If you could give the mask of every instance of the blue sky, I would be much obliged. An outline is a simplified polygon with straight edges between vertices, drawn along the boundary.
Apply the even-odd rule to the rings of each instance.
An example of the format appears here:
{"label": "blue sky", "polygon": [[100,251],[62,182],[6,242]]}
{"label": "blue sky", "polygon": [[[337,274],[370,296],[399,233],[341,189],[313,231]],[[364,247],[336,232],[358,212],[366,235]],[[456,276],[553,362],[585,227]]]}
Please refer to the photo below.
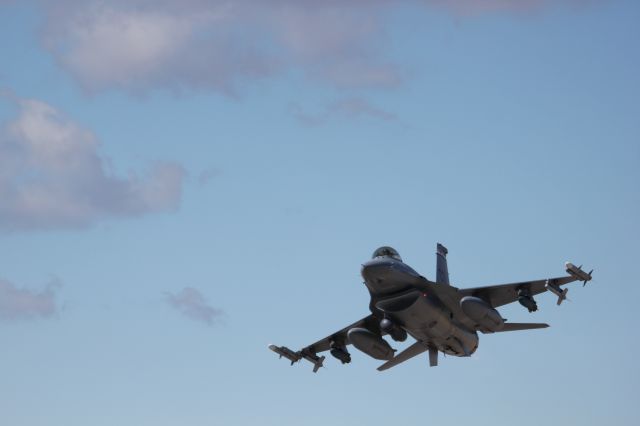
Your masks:
{"label": "blue sky", "polygon": [[[12,426],[91,425],[400,424],[474,422],[481,425],[604,424],[636,425],[640,417],[635,406],[640,387],[636,270],[640,251],[640,104],[640,6],[631,1],[526,1],[490,0],[333,2],[117,1],[64,2],[0,1],[0,195],[0,378],[1,423]],[[472,358],[443,358],[435,369],[420,357],[382,374],[375,370],[379,363],[354,350],[348,367],[331,358],[315,376],[307,362],[290,367],[265,348],[270,342],[298,349],[366,315],[369,297],[359,275],[360,266],[379,245],[393,245],[410,265],[429,278],[435,277],[435,242],[448,245],[451,282],[460,288],[563,275],[564,260],[595,269],[593,283],[570,287],[570,302],[557,307],[551,294],[538,296],[540,310],[532,315],[517,304],[500,310],[511,321],[549,322],[551,329],[480,336],[480,347]]]}

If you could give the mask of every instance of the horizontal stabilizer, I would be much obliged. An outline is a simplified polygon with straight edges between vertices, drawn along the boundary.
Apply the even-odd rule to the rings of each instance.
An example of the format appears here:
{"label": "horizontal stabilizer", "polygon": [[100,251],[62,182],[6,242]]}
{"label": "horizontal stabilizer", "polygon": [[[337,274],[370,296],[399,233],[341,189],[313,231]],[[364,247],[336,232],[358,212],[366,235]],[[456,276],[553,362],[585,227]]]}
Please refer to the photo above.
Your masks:
{"label": "horizontal stabilizer", "polygon": [[515,331],[546,328],[550,326],[545,323],[505,323],[503,328],[498,332]]}
{"label": "horizontal stabilizer", "polygon": [[383,371],[395,366],[424,352],[429,349],[427,345],[422,342],[418,341],[413,344],[390,360],[383,364],[376,369],[379,371]]}

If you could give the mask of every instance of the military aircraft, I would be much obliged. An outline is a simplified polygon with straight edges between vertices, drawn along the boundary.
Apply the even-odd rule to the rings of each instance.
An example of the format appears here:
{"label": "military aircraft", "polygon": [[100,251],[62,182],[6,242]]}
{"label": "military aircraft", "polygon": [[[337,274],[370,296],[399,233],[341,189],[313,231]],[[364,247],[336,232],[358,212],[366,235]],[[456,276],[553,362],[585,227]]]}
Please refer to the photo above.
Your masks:
{"label": "military aircraft", "polygon": [[[325,357],[317,354],[327,350],[344,365],[352,360],[347,348],[349,344],[375,359],[387,361],[377,369],[386,370],[427,351],[430,366],[437,366],[439,351],[452,356],[469,357],[476,351],[479,342],[478,331],[485,334],[490,333],[545,328],[550,325],[543,323],[512,323],[503,318],[495,308],[517,301],[530,312],[537,311],[537,304],[533,297],[548,290],[556,296],[558,306],[565,300],[568,290],[559,287],[575,281],[582,281],[584,286],[592,277],[593,270],[588,273],[568,262],[564,264],[568,276],[507,284],[461,289],[450,285],[446,256],[448,249],[438,242],[436,254],[436,282],[430,281],[405,264],[396,250],[387,246],[380,247],[374,252],[371,260],[362,265],[361,274],[371,297],[370,307],[371,314],[340,330],[298,351],[294,351],[284,346],[269,345],[269,349],[291,361],[291,365],[303,359],[313,364],[313,373],[322,367]],[[383,336],[389,335],[394,341],[404,342],[409,334],[417,341],[397,355]]]}

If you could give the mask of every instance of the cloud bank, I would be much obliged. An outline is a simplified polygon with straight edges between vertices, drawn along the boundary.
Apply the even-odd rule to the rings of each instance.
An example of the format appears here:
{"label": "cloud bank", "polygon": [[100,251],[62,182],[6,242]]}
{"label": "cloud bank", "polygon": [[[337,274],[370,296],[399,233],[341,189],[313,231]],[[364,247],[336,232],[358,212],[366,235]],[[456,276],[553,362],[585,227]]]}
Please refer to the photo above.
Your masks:
{"label": "cloud bank", "polygon": [[180,201],[184,171],[180,166],[170,163],[156,164],[144,178],[133,174],[127,177],[117,177],[109,167],[109,161],[98,153],[99,144],[94,134],[78,125],[50,105],[37,100],[21,99],[17,101],[19,110],[17,117],[6,124],[0,132],[0,224],[0,230],[25,230],[87,227],[104,218],[137,216],[150,213],[176,210]]}
{"label": "cloud bank", "polygon": [[317,81],[339,88],[389,88],[397,86],[403,81],[403,68],[384,57],[387,16],[396,9],[408,6],[422,8],[426,14],[441,10],[457,17],[499,12],[524,13],[562,5],[582,5],[596,0],[419,0],[319,1],[297,0],[113,0],[108,2],[96,0],[60,0],[53,2],[44,1],[45,22],[41,35],[43,43],[61,66],[74,76],[87,91],[94,92],[109,89],[118,89],[138,93],[157,88],[176,90],[208,90],[233,96],[241,83],[289,73],[300,74]]}
{"label": "cloud bank", "polygon": [[207,302],[205,298],[197,289],[190,287],[186,287],[176,294],[166,293],[166,299],[170,306],[176,309],[189,318],[206,324],[207,325],[212,325],[223,315],[223,311],[213,307]]}
{"label": "cloud bank", "polygon": [[25,320],[39,318],[47,318],[53,316],[57,311],[57,307],[55,299],[57,289],[61,285],[55,281],[47,285],[43,290],[39,292],[17,287],[9,281],[0,278],[0,320],[6,321],[19,320]]}
{"label": "cloud bank", "polygon": [[380,60],[371,41],[379,36],[379,21],[373,17],[378,13],[348,2],[319,2],[227,0],[146,1],[140,0],[103,2],[68,0],[46,4],[46,21],[42,34],[43,43],[61,66],[74,76],[87,91],[92,92],[115,88],[133,92],[142,92],[159,87],[175,90],[192,89],[206,89],[233,96],[239,83],[251,80],[262,79],[294,70],[312,78],[340,87],[396,86],[401,78],[397,68]]}

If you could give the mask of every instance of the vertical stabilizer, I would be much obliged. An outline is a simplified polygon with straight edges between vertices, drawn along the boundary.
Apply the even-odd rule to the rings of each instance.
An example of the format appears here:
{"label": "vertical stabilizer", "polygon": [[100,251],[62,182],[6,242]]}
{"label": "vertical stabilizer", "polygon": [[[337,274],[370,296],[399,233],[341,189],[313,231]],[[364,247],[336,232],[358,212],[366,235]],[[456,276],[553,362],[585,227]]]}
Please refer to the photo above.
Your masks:
{"label": "vertical stabilizer", "polygon": [[446,247],[439,243],[437,245],[437,258],[436,283],[441,284],[449,285],[449,276],[447,262],[446,258],[448,251]]}

